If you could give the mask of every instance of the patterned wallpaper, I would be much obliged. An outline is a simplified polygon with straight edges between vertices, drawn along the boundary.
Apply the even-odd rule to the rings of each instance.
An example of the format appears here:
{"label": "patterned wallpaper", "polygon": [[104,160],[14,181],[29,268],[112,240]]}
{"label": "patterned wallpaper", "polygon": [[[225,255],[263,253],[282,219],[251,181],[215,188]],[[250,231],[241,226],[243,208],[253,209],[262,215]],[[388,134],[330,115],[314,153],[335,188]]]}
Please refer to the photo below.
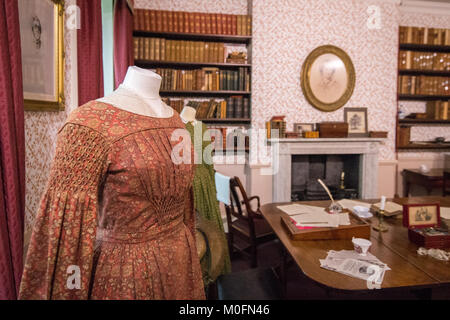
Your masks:
{"label": "patterned wallpaper", "polygon": [[[26,192],[25,231],[27,237],[32,227],[48,177],[50,167],[54,152],[57,132],[64,122],[67,116],[76,106],[76,98],[72,94],[72,86],[77,84],[72,84],[72,73],[76,71],[71,56],[72,50],[71,45],[74,35],[72,31],[66,29],[64,43],[66,56],[65,59],[65,92],[66,106],[65,111],[59,112],[25,112],[26,173]],[[77,0],[66,1],[66,8]]]}
{"label": "patterned wallpaper", "polygon": [[[398,29],[398,10],[394,4],[372,1],[357,1],[347,0],[339,1],[319,0],[313,1],[271,0],[253,2],[253,76],[252,101],[253,125],[262,129],[271,116],[280,114],[288,115],[288,130],[292,130],[292,125],[297,122],[314,123],[325,121],[344,121],[343,108],[331,113],[321,112],[310,105],[303,95],[300,85],[300,75],[301,67],[307,55],[318,46],[330,44],[340,47],[349,55],[353,62],[356,74],[356,82],[353,95],[344,107],[368,107],[368,130],[379,130],[393,132],[395,127],[396,99],[396,84]],[[367,28],[368,6],[375,3],[380,9],[381,24],[379,29],[371,29]],[[394,136],[390,133],[389,139],[381,149],[381,159],[394,159]]]}

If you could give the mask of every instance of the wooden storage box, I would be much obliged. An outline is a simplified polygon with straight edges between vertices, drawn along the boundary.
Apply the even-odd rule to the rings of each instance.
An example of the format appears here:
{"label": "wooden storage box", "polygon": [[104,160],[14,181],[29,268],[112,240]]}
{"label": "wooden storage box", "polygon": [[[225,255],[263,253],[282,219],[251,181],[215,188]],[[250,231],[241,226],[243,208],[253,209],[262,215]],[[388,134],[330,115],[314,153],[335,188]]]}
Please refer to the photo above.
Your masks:
{"label": "wooden storage box", "polygon": [[320,138],[344,138],[348,137],[348,123],[344,122],[321,122],[323,123],[318,123],[318,126]]}
{"label": "wooden storage box", "polygon": [[369,137],[376,138],[387,138],[388,136],[388,132],[384,131],[370,131],[369,133]]}
{"label": "wooden storage box", "polygon": [[409,240],[419,246],[427,248],[427,249],[432,248],[442,249],[450,247],[450,234],[444,235],[423,235],[423,229],[411,228],[408,231],[408,236]]}
{"label": "wooden storage box", "polygon": [[335,228],[325,227],[306,229],[298,229],[294,222],[289,215],[285,214],[281,215],[281,222],[292,240],[315,240],[346,239],[352,239],[352,237],[370,239],[370,225],[351,211],[347,210],[349,213],[350,225],[339,226]]}

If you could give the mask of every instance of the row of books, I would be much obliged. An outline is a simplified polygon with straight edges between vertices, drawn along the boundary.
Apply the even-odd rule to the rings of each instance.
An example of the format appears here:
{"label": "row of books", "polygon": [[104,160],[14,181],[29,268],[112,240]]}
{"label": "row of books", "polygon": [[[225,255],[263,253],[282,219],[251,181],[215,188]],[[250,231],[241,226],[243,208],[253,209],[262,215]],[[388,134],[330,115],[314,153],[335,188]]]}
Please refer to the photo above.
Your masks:
{"label": "row of books", "polygon": [[209,126],[209,129],[214,130],[219,130],[222,140],[221,141],[217,140],[220,136],[216,136],[217,133],[211,134],[211,140],[213,144],[214,149],[216,150],[220,148],[224,151],[227,150],[238,150],[243,148],[248,149],[249,147],[249,138],[248,134],[239,129],[224,128],[222,127]]}
{"label": "row of books", "polygon": [[251,15],[242,15],[215,13],[185,12],[179,11],[148,10],[146,9],[136,9],[134,17],[134,30],[156,32],[170,32],[208,34],[237,35],[251,35]]}
{"label": "row of books", "polygon": [[154,71],[159,74],[162,78],[161,90],[176,91],[176,90],[183,91],[224,91],[250,91],[250,73],[248,69],[241,66],[238,70],[220,70],[217,68],[206,68],[190,70],[185,70],[161,68],[158,68]]}
{"label": "row of books", "polygon": [[284,121],[285,116],[275,116],[270,119],[270,121],[266,122],[266,131],[267,139],[274,138],[276,137],[272,131],[277,129],[278,133],[278,138],[285,138],[286,136],[286,121]]}
{"label": "row of books", "polygon": [[163,101],[179,113],[181,112],[185,105],[196,109],[196,118],[200,120],[207,119],[250,119],[250,102],[249,98],[241,96],[233,96],[220,100],[211,99],[207,101],[190,100],[165,98]]}
{"label": "row of books", "polygon": [[449,119],[450,107],[449,101],[428,101],[426,104],[426,108],[427,118],[431,119],[440,120],[447,120]]}
{"label": "row of books", "polygon": [[408,69],[429,70],[439,70],[441,71],[450,70],[450,53],[423,52],[419,52],[409,51],[400,50],[399,55],[399,69],[408,70]]}
{"label": "row of books", "polygon": [[241,46],[237,47],[232,44],[228,45],[222,42],[208,42],[196,41],[170,40],[162,38],[154,38],[134,37],[134,56],[135,60],[163,61],[178,62],[192,62],[215,63],[225,63],[228,55],[236,51],[243,52],[246,59],[246,48]]}
{"label": "row of books", "polygon": [[450,95],[449,87],[450,85],[449,77],[442,77],[420,76],[410,76],[404,75],[399,77],[399,84],[398,86],[400,94],[421,95]]}
{"label": "row of books", "polygon": [[399,31],[399,39],[400,43],[417,44],[442,45],[450,45],[450,29],[431,28],[419,27],[404,26],[400,26]]}

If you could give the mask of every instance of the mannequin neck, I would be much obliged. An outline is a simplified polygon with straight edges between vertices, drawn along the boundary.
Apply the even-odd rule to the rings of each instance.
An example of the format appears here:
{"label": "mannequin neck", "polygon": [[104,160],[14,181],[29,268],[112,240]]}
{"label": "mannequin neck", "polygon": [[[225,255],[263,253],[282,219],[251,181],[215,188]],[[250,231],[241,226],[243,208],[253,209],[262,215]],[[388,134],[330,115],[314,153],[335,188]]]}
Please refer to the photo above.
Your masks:
{"label": "mannequin neck", "polygon": [[183,122],[186,123],[190,122],[194,124],[196,123],[196,117],[195,119],[196,114],[196,110],[194,108],[187,106],[185,107],[184,107],[180,114],[180,116]]}
{"label": "mannequin neck", "polygon": [[121,86],[126,89],[136,94],[145,99],[160,99],[159,92],[161,84],[161,77],[157,74],[151,71],[135,67],[130,67],[127,72],[126,76]]}

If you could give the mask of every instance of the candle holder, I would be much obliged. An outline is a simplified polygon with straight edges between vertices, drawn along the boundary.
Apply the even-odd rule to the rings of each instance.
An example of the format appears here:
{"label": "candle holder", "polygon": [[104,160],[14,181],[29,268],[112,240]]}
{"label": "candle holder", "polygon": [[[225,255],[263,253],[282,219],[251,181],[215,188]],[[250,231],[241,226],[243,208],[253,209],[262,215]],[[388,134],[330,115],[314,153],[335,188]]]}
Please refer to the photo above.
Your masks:
{"label": "candle holder", "polygon": [[378,214],[379,222],[377,226],[373,226],[373,229],[379,232],[386,232],[388,230],[387,226],[386,226],[383,224],[384,220],[384,210],[378,210]]}

